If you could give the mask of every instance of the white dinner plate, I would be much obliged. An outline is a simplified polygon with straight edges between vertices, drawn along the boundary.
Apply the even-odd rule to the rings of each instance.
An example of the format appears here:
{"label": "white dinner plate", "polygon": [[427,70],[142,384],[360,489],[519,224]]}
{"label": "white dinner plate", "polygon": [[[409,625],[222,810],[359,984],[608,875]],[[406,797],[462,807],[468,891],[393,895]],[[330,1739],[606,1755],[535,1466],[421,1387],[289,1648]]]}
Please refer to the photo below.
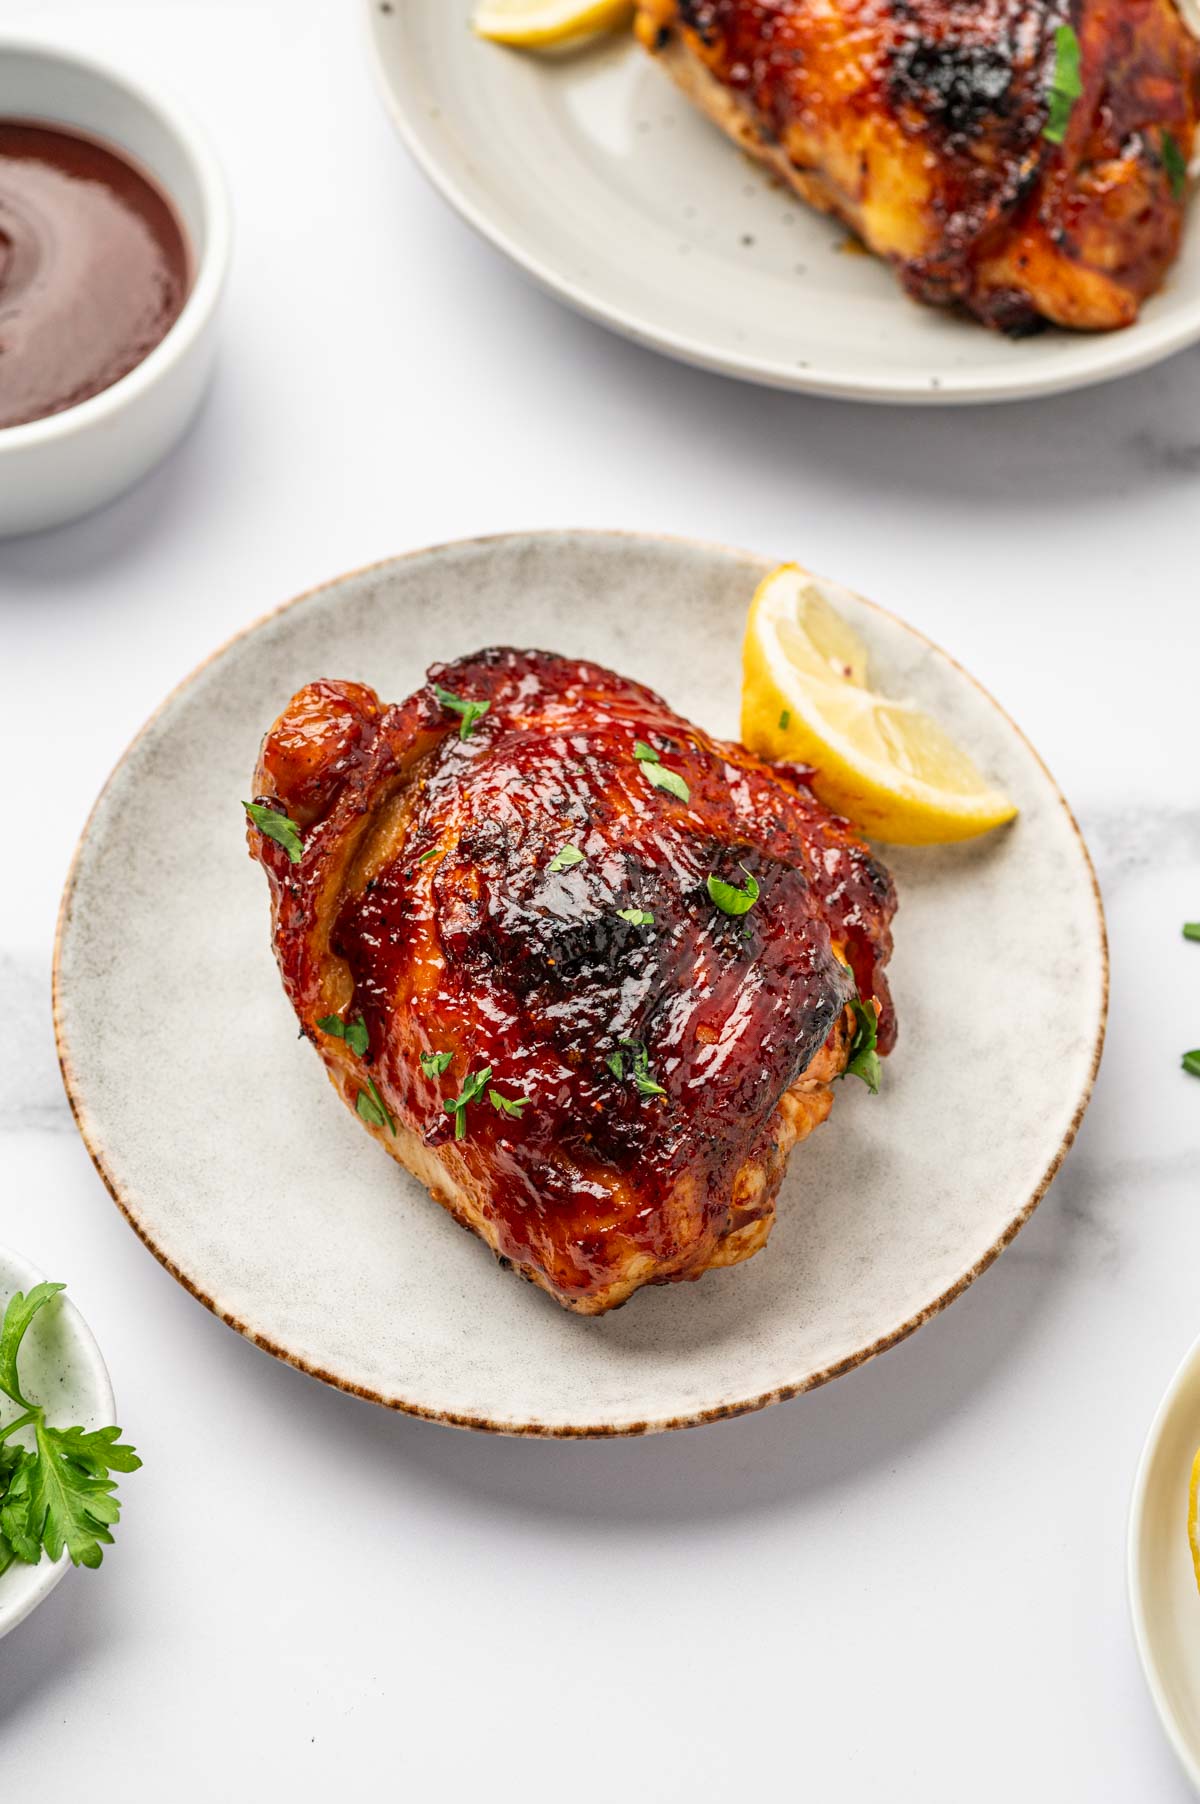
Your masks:
{"label": "white dinner plate", "polygon": [[595,659],[656,688],[684,715],[724,736],[737,732],[742,624],[764,561],[717,547],[633,535],[553,532],[454,544],[381,564],[316,589],[236,638],[173,693],[117,766],[86,828],[64,896],[56,964],[56,1028],[66,1085],[84,1138],[113,1196],[160,1261],[217,1314],[269,1350],[332,1383],[398,1408],[467,1426],[550,1434],[616,1434],[680,1426],[757,1407],[820,1383],[896,1342],[960,1292],[1013,1236],[1042,1195],[1081,1119],[1098,1060],[1106,1006],[1106,940],[1092,869],[1071,815],[1037,756],[996,704],[950,659],[892,616],[845,596],[883,687],[929,706],[1022,808],[1015,826],[969,845],[889,854],[900,895],[893,977],[901,1030],[880,1097],[840,1084],[831,1122],[793,1156],[769,1247],[745,1265],[639,1295],[602,1319],[575,1317],[505,1271],[386,1156],[338,1101],[284,998],[271,951],[266,883],[246,854],[242,811],[262,734],[298,686],[318,677],[354,678],[399,701],[420,683],[427,666],[501,641]]}
{"label": "white dinner plate", "polygon": [[1135,1480],[1129,1525],[1127,1571],[1134,1635],[1148,1687],[1167,1736],[1195,1789],[1200,1792],[1200,1599],[1188,1546],[1186,1526],[1190,1472],[1200,1441],[1200,1339],[1191,1348],[1172,1379],[1151,1426]]}
{"label": "white dinner plate", "polygon": [[1200,339],[1200,234],[1194,221],[1164,291],[1150,301],[1136,326],[1103,335],[1054,331],[1014,342],[966,318],[911,302],[881,261],[859,252],[845,229],[770,181],[688,103],[628,32],[602,37],[567,55],[540,56],[483,42],[469,28],[473,0],[367,0],[377,66],[390,111],[409,150],[446,199],[481,233],[556,296],[616,331],[691,363],[756,382],[793,390],[875,402],[958,403],[1022,398],[1086,386],[1147,366]]}

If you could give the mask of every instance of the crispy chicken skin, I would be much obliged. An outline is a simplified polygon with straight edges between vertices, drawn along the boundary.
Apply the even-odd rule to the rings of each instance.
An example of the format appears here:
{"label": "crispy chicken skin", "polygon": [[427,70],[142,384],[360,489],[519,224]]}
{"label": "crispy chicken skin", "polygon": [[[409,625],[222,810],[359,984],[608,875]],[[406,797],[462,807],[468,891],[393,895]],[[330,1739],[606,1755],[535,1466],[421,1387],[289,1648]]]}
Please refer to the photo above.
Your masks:
{"label": "crispy chicken skin", "polygon": [[[684,89],[727,133],[819,209],[836,214],[896,270],[907,292],[925,303],[962,306],[988,324],[1019,335],[1047,323],[1100,331],[1131,324],[1144,300],[1159,288],[1179,248],[1184,208],[1177,158],[1191,155],[1200,93],[1200,48],[1171,0],[811,0],[638,0],[638,35]],[[1068,22],[1079,34],[1083,86],[1060,146],[1045,138],[1059,27]]]}
{"label": "crispy chicken skin", "polygon": [[[364,1104],[369,1130],[463,1224],[568,1309],[599,1315],[642,1286],[679,1280],[746,1258],[765,1243],[789,1152],[831,1109],[831,1082],[846,1065],[851,1029],[849,961],[862,997],[878,999],[880,1050],[891,1047],[895,1026],[884,975],[895,901],[890,878],[846,824],[818,804],[797,768],[768,766],[679,719],[655,694],[600,667],[543,653],[495,649],[431,670],[426,685],[396,707],[354,682],[317,681],[298,693],[266,735],[254,784],[256,800],[287,813],[304,835],[301,862],[251,825],[247,843],[270,880],[275,951],[287,993],[341,1096],[354,1109],[371,1083],[391,1122]],[[762,888],[758,903],[740,918],[719,911],[706,890],[710,872],[741,886],[749,871]],[[688,803],[650,782],[634,744],[651,745],[691,789]],[[361,1016],[368,1034],[366,1054],[317,1025],[332,1015],[352,1024]],[[437,698],[433,684],[489,710],[467,726]],[[444,1108],[486,1066],[489,1081],[456,1118]],[[619,910],[652,912],[652,925],[624,920]],[[450,1054],[442,1073],[427,1056]]]}

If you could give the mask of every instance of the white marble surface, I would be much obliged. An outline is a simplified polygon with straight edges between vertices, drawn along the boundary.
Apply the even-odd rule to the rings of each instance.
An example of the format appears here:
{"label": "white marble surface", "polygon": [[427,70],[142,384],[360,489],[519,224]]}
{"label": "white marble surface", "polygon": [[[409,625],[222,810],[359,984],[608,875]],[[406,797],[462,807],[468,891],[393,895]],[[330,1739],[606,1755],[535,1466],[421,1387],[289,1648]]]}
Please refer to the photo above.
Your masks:
{"label": "white marble surface", "polygon": [[[1127,1625],[1122,1546],[1134,1461],[1159,1392],[1200,1325],[1200,1085],[1179,1074],[1179,1051],[1200,1042],[1200,948],[1181,943],[1179,922],[1200,916],[1197,708],[1200,353],[1094,395],[960,415],[862,411],[756,392],[661,362],[572,317],[538,294],[450,217],[406,163],[375,100],[352,0],[9,0],[4,16],[172,80],[216,133],[233,183],[239,237],[218,382],[196,429],[167,466],[127,500],[73,529],[0,547],[6,861],[0,892],[0,1235],[68,1282],[106,1351],[126,1428],[143,1452],[117,1545],[100,1575],[76,1574],[0,1650],[0,1741],[6,1774],[40,1760],[42,1797],[120,1801],[363,1794],[704,1804],[781,1796],[904,1804],[1181,1800],[1186,1795],[1144,1695]],[[474,1438],[376,1412],[287,1371],[212,1320],[157,1267],[109,1202],[73,1130],[53,1061],[47,989],[56,899],[79,826],[108,767],[160,696],[214,645],[261,611],[324,576],[405,547],[512,525],[629,525],[719,538],[806,560],[905,613],[972,667],[1026,727],[1080,811],[1107,895],[1115,965],[1110,1041],[1091,1114],[1059,1182],[1013,1249],[949,1312],[891,1355],[816,1395],[737,1423],[631,1444],[529,1444]]]}

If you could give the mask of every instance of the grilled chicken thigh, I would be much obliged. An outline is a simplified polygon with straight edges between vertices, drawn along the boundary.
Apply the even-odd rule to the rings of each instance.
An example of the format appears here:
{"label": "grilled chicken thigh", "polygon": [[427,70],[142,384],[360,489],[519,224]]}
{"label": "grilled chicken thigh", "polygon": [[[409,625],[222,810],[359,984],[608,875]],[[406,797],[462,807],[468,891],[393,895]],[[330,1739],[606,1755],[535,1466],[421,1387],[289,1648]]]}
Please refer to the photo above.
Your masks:
{"label": "grilled chicken thigh", "polygon": [[[739,144],[821,210],[839,215],[872,250],[892,263],[909,294],[926,303],[960,305],[989,324],[1018,335],[1049,321],[1071,328],[1106,329],[1128,325],[1162,281],[1179,248],[1184,206],[1184,170],[1196,133],[1200,48],[1169,0],[640,0],[638,35],[687,93]],[[1062,143],[1052,142],[1052,88],[1075,86],[1060,64],[1060,27],[1077,34],[1082,92],[1070,105]]]}
{"label": "grilled chicken thigh", "polygon": [[[797,768],[772,768],[684,722],[650,691],[587,662],[496,648],[430,671],[427,683],[396,707],[353,682],[316,681],[296,695],[266,736],[255,780],[256,805],[286,840],[285,815],[303,838],[287,847],[251,824],[248,845],[270,879],[275,948],[285,987],[336,1088],[383,1145],[500,1256],[570,1309],[599,1315],[644,1285],[684,1279],[745,1258],[765,1244],[789,1151],[826,1116],[856,1026],[851,997],[875,1000],[881,1051],[890,1048],[895,1028],[884,975],[895,901],[889,877],[844,822],[820,806]],[[709,875],[758,898],[743,914],[723,913],[708,891]]]}

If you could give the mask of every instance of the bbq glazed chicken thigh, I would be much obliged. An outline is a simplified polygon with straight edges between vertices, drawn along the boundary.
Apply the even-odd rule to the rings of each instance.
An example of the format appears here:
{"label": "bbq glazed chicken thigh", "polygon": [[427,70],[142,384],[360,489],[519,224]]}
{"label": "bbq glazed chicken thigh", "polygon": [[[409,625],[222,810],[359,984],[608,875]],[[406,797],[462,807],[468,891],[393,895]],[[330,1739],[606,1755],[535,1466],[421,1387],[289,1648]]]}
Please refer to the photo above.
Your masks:
{"label": "bbq glazed chicken thigh", "polygon": [[[251,823],[248,846],[269,877],[275,950],[286,990],[336,1088],[382,1145],[503,1259],[571,1310],[599,1315],[646,1285],[686,1279],[748,1257],[765,1244],[788,1154],[827,1115],[861,1015],[850,999],[874,1003],[882,1052],[895,1036],[885,977],[895,899],[889,877],[847,826],[817,803],[798,769],[770,767],[686,723],[650,691],[589,663],[500,648],[431,670],[423,688],[395,707],[353,682],[316,681],[296,695],[266,736],[255,780],[256,806],[290,848]],[[709,893],[709,876],[758,897],[742,914],[726,914]]]}
{"label": "bbq glazed chicken thigh", "polygon": [[[1200,49],[1171,0],[783,0],[638,0],[638,35],[690,97],[729,135],[820,210],[838,214],[872,250],[892,264],[909,294],[926,303],[961,306],[989,325],[1019,335],[1046,323],[1096,330],[1126,326],[1160,285],[1178,250],[1184,213],[1185,170],[1196,131]],[[1074,34],[1080,70],[1073,80],[1074,44],[1059,45],[1064,25]]]}

